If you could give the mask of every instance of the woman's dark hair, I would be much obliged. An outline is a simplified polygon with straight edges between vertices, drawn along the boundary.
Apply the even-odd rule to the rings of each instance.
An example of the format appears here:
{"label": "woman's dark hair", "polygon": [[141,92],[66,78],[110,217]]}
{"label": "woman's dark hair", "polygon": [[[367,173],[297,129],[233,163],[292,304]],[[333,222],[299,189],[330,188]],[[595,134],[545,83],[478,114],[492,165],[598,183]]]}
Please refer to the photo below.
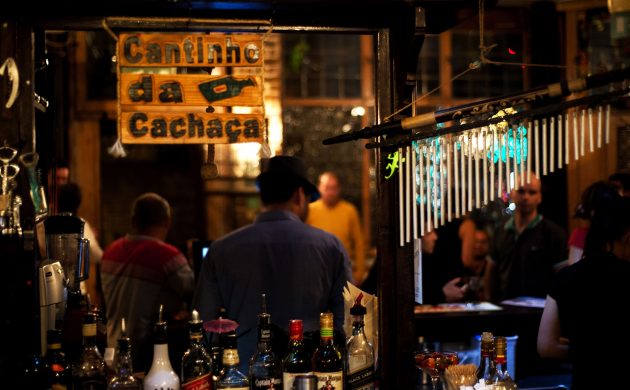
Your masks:
{"label": "woman's dark hair", "polygon": [[599,207],[607,204],[610,200],[619,195],[617,188],[611,183],[603,181],[599,181],[592,184],[583,191],[580,202],[577,206],[575,212],[575,216],[582,219],[589,220],[594,216]]}
{"label": "woman's dark hair", "polygon": [[585,257],[600,254],[606,252],[608,245],[623,237],[630,229],[630,197],[623,197],[617,194],[616,196],[611,198],[608,202],[602,204],[596,210],[591,220],[591,223],[586,237],[584,253]]}

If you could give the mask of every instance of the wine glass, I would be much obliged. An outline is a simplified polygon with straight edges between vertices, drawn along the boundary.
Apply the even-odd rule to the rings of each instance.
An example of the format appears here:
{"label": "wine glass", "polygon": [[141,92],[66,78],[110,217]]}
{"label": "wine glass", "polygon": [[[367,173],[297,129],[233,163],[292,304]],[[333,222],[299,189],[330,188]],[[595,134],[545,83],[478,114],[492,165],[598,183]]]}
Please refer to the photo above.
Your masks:
{"label": "wine glass", "polygon": [[433,390],[437,390],[440,377],[449,366],[458,364],[459,361],[456,352],[446,351],[439,352],[435,351],[425,350],[415,355],[415,360],[416,366],[429,375],[431,379]]}

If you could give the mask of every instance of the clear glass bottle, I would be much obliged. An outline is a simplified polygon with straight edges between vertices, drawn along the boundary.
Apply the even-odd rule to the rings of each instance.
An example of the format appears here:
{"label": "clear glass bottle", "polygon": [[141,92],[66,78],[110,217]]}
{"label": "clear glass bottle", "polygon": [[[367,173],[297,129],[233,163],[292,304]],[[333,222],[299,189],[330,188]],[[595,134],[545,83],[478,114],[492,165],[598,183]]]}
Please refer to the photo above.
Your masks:
{"label": "clear glass bottle", "polygon": [[238,353],[235,333],[231,332],[224,339],[222,362],[223,366],[223,374],[217,384],[217,389],[249,390],[249,379],[238,369],[240,362]]}
{"label": "clear glass bottle", "polygon": [[294,319],[289,321],[289,341],[288,350],[283,360],[282,368],[283,374],[283,390],[293,390],[293,383],[296,376],[312,374],[312,368],[311,357],[306,350],[303,339],[303,321],[298,319]]}
{"label": "clear glass bottle", "polygon": [[312,360],[313,372],[317,377],[317,389],[327,389],[332,388],[339,390],[344,388],[343,365],[342,355],[333,342],[333,314],[329,312],[320,314],[320,343],[313,355]]}
{"label": "clear glass bottle", "polygon": [[97,316],[93,313],[86,313],[83,318],[82,332],[83,336],[83,348],[80,359],[74,366],[72,372],[72,377],[73,389],[78,390],[97,390],[106,389],[107,383],[105,362],[96,345],[97,325]]}
{"label": "clear glass bottle", "polygon": [[360,303],[364,295],[360,293],[350,311],[353,318],[352,329],[352,334],[348,339],[346,348],[347,352],[347,382],[349,390],[373,390],[375,377],[374,368],[375,361],[373,348],[365,334],[365,330],[364,317],[366,313],[366,308]]}
{"label": "clear glass bottle", "polygon": [[131,350],[131,340],[126,335],[125,319],[123,318],[121,321],[122,336],[117,340],[117,350],[115,360],[115,375],[109,380],[107,388],[109,390],[137,390],[141,389],[141,382],[133,376],[133,370]]}
{"label": "clear glass bottle", "polygon": [[189,322],[189,332],[190,342],[189,349],[183,354],[181,365],[181,378],[183,390],[197,390],[212,389],[212,361],[202,343],[203,337],[203,322],[199,319],[199,315],[197,311],[193,310],[191,319]]}
{"label": "clear glass bottle", "polygon": [[507,341],[505,337],[501,336],[497,336],[494,341],[495,351],[494,363],[496,368],[496,373],[494,378],[493,387],[494,390],[515,390],[517,387],[507,370]]}
{"label": "clear glass bottle", "polygon": [[495,349],[494,344],[494,338],[492,332],[483,332],[481,336],[480,353],[480,363],[477,374],[477,379],[481,382],[482,380],[484,384],[490,384],[494,379],[496,371],[494,360]]}
{"label": "clear glass bottle", "polygon": [[282,371],[281,362],[272,349],[272,344],[271,317],[266,308],[266,295],[262,293],[262,308],[261,312],[258,316],[258,339],[257,350],[251,358],[249,362],[249,376],[251,385],[250,389],[259,389],[280,388],[282,383]]}
{"label": "clear glass bottle", "polygon": [[155,325],[154,337],[155,337],[153,360],[149,371],[143,381],[143,386],[144,390],[180,390],[180,384],[179,378],[173,369],[170,362],[168,353],[167,330],[167,325],[162,316],[163,310],[162,304],[159,310],[159,316],[158,321]]}
{"label": "clear glass bottle", "polygon": [[47,388],[62,390],[69,389],[71,385],[71,368],[68,364],[61,345],[61,330],[47,330],[47,351],[45,359],[45,363],[47,380]]}

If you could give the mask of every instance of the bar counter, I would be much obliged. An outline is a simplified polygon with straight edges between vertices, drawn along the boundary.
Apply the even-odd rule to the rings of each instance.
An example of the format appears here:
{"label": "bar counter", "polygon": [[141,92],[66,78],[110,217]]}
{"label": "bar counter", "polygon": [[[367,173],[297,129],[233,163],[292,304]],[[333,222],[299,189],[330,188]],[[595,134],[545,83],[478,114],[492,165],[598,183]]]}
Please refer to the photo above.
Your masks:
{"label": "bar counter", "polygon": [[539,325],[543,309],[539,307],[526,307],[506,305],[496,305],[483,303],[449,304],[432,306],[424,305],[416,305],[414,312],[414,333],[416,337],[423,336],[426,342],[431,343],[437,342],[445,349],[452,349],[452,346],[461,346],[463,350],[458,351],[464,353],[468,352],[473,348],[479,348],[478,344],[474,344],[475,337],[484,332],[491,332],[496,336],[518,336],[515,352],[515,378],[519,384],[527,383],[530,388],[530,383],[536,386],[540,383],[546,385],[565,384],[569,380],[570,367],[566,363],[543,359],[538,354],[536,350],[536,343]]}

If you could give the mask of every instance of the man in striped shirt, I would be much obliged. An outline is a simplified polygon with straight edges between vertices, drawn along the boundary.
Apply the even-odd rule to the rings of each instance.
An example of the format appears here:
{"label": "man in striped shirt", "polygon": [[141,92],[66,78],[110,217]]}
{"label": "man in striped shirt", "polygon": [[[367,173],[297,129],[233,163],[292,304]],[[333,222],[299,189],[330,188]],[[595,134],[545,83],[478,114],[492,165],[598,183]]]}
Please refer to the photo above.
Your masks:
{"label": "man in striped shirt", "polygon": [[177,248],[164,242],[170,226],[170,206],[165,199],[154,193],[146,193],[137,198],[134,202],[132,210],[132,221],[133,233],[114,241],[103,254],[101,270],[104,295],[107,312],[108,347],[116,347],[116,340],[122,335],[121,318],[125,318],[127,326],[126,333],[134,343],[133,354],[134,371],[145,371],[149,369],[152,354],[151,341],[153,325],[157,318],[160,303],[164,305],[165,320],[182,310],[184,302],[194,289],[194,274],[185,257]]}

